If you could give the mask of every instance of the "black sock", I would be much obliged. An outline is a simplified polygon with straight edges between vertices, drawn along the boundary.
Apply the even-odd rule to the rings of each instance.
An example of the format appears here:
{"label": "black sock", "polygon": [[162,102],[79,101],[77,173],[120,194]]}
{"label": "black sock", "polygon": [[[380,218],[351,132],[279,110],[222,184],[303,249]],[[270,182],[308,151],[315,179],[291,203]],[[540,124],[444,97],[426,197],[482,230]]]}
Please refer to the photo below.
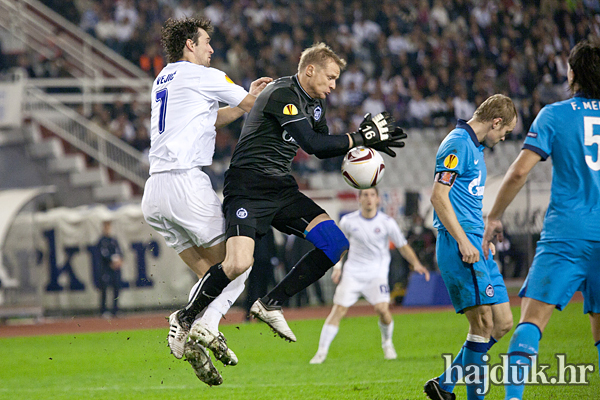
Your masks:
{"label": "black sock", "polygon": [[221,294],[224,289],[231,281],[225,274],[220,263],[211,267],[203,277],[201,283],[196,289],[196,290],[187,306],[180,312],[179,317],[180,321],[191,326],[197,314],[201,312],[205,308],[217,297]]}
{"label": "black sock", "polygon": [[301,259],[275,288],[260,300],[266,305],[280,306],[283,302],[302,290],[306,288],[321,278],[329,268],[331,268],[334,264],[321,249],[314,249],[309,252]]}

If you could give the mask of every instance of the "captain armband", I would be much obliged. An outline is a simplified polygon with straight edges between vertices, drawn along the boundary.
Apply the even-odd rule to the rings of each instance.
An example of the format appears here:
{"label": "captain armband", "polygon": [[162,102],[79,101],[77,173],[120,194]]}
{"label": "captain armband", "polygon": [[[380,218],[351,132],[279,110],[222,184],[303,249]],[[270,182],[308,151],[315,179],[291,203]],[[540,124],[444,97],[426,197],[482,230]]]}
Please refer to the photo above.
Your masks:
{"label": "captain armband", "polygon": [[436,173],[434,181],[442,184],[448,186],[452,187],[453,184],[455,180],[458,175],[456,172],[448,171],[442,171],[437,173]]}

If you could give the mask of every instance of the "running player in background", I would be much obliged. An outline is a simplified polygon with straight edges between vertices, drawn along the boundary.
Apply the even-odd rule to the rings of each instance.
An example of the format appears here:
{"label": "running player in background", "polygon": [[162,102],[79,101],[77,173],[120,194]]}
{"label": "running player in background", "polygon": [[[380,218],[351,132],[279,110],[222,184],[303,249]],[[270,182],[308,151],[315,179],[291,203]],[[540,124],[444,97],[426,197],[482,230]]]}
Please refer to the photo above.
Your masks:
{"label": "running player in background", "polygon": [[[284,233],[296,235],[311,242],[316,248],[304,256],[277,286],[251,307],[251,314],[267,323],[282,337],[290,341],[297,340],[283,317],[281,303],[320,278],[334,265],[347,250],[348,241],[332,219],[312,200],[300,192],[291,171],[292,161],[299,147],[321,159],[342,155],[355,146],[367,146],[377,148],[390,154],[395,154],[390,147],[402,147],[405,135],[401,129],[396,129],[389,114],[368,115],[361,124],[358,132],[340,135],[329,135],[326,119],[326,98],[335,87],[341,70],[347,64],[327,46],[321,42],[305,50],[301,55],[297,75],[281,78],[269,85],[259,96],[243,127],[240,139],[234,151],[230,168],[225,175],[224,210],[227,226],[227,254],[225,260],[212,266],[205,276],[196,295],[182,314],[186,320],[205,308],[229,283],[251,266],[256,236],[260,237],[272,226]],[[200,340],[210,348],[220,339],[200,321],[191,328],[190,337]]]}
{"label": "running player in background", "polygon": [[[431,201],[434,208],[434,225],[438,230],[436,249],[438,265],[456,312],[465,314],[469,323],[469,330],[466,341],[453,362],[453,366],[485,365],[484,356],[492,345],[512,328],[512,317],[506,288],[496,263],[491,258],[487,260],[488,253],[493,252],[493,246],[482,247],[484,224],[482,213],[482,202],[487,172],[483,153],[485,146],[492,147],[504,138],[515,127],[517,120],[517,111],[511,99],[503,95],[496,94],[485,100],[477,109],[469,121],[459,120],[455,129],[448,134],[437,151],[434,183]],[[457,367],[439,377],[431,379],[425,385],[425,393],[433,400],[455,400],[454,386],[460,377],[453,373],[462,367]],[[484,399],[484,381],[467,385],[467,400]]]}
{"label": "running player in background", "polygon": [[429,272],[420,262],[412,248],[408,244],[395,220],[379,210],[380,198],[376,187],[359,191],[359,210],[345,215],[340,220],[340,228],[349,240],[350,245],[348,254],[342,270],[342,262],[335,264],[331,279],[337,286],[333,300],[334,305],[322,328],[318,350],[314,357],[310,360],[310,364],[320,364],[325,361],[330,346],[338,332],[340,322],[348,310],[362,295],[375,309],[379,316],[379,326],[381,333],[384,358],[389,360],[396,359],[397,355],[392,341],[394,324],[389,308],[390,297],[388,279],[391,257],[389,247],[390,240],[416,272],[425,276],[429,282]]}
{"label": "running player in background", "polygon": [[[142,203],[143,214],[147,223],[163,236],[168,246],[176,250],[181,258],[201,279],[210,266],[225,258],[224,225],[221,203],[201,167],[211,165],[215,144],[216,129],[232,122],[251,110],[257,96],[272,79],[262,78],[252,82],[249,93],[231,81],[224,72],[209,67],[213,50],[210,44],[211,22],[205,19],[186,18],[177,20],[169,19],[162,29],[162,42],[169,62],[154,81],[152,92],[150,167],[150,177],[146,182]],[[167,342],[176,359],[185,356],[194,368],[199,378],[210,385],[220,384],[222,379],[214,367],[205,349],[195,342],[186,342],[191,323],[181,324],[175,311],[169,318],[171,327]],[[219,321],[243,290],[246,273],[230,284],[202,316],[205,323],[217,332]],[[237,364],[237,358],[223,343],[220,359],[224,364]],[[200,280],[190,291],[192,298]],[[229,105],[219,108],[219,102]]]}
{"label": "running player in background", "polygon": [[[525,183],[529,173],[537,163],[553,157],[553,172],[550,202],[545,216],[544,225],[533,262],[519,295],[523,297],[520,321],[509,343],[509,363],[526,369],[537,355],[542,334],[555,308],[562,310],[568,303],[575,291],[582,290],[584,297],[584,313],[589,313],[593,337],[600,356],[600,106],[600,42],[582,41],[573,48],[568,59],[568,81],[573,98],[545,106],[536,117],[525,140],[522,151],[507,172],[488,217],[483,242],[484,247],[496,237],[501,241],[503,228],[500,218]],[[506,385],[506,400],[522,399],[525,385]]]}

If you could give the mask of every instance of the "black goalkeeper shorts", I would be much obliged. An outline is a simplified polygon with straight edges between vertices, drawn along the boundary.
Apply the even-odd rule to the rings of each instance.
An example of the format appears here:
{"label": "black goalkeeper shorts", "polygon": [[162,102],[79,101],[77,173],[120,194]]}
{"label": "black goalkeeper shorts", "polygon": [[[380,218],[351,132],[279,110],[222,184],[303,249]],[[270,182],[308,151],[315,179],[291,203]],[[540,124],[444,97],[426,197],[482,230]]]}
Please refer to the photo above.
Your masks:
{"label": "black goalkeeper shorts", "polygon": [[309,223],[317,216],[326,212],[312,200],[300,192],[297,183],[291,175],[281,176],[272,176],[262,175],[252,170],[239,168],[230,168],[225,175],[223,211],[226,221],[226,237],[245,236],[255,239],[264,235],[271,226],[284,233],[304,237],[304,232]]}

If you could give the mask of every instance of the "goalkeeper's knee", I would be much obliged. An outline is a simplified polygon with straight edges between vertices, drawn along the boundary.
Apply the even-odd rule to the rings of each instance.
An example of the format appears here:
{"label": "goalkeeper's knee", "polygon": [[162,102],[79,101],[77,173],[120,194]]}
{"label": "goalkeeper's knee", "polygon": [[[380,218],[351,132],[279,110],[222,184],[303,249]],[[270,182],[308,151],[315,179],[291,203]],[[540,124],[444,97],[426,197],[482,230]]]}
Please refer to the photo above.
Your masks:
{"label": "goalkeeper's knee", "polygon": [[323,252],[334,264],[338,262],[342,256],[349,248],[349,243],[346,237],[333,220],[327,220],[322,222],[321,222],[311,229],[306,235],[306,239]]}

